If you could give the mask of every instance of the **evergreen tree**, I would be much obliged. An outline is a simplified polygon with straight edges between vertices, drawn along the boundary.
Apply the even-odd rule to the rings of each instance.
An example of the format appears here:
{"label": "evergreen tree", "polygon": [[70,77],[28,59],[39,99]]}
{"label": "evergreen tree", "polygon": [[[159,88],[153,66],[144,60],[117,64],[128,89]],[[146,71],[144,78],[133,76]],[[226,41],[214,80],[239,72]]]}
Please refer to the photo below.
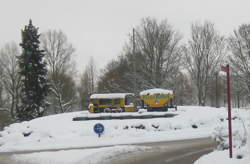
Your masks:
{"label": "evergreen tree", "polygon": [[47,72],[46,63],[44,59],[44,51],[39,49],[39,43],[40,45],[39,39],[38,28],[34,27],[31,20],[30,20],[28,25],[22,31],[22,42],[20,45],[22,48],[22,53],[20,57],[18,57],[18,62],[19,66],[22,85],[21,92],[21,104],[18,111],[18,117],[21,121],[26,120],[30,120],[34,118],[43,116],[45,109],[45,98],[47,94],[48,89],[47,78]]}

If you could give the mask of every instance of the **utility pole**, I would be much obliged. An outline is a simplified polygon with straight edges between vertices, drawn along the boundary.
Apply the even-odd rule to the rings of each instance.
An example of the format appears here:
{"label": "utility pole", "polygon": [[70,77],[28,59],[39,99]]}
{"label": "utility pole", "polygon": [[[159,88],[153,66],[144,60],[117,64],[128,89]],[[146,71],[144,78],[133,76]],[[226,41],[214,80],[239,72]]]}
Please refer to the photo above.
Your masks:
{"label": "utility pole", "polygon": [[133,74],[134,78],[133,85],[133,91],[136,95],[136,64],[135,49],[135,29],[133,28],[132,40],[133,48],[132,46],[133,50],[132,48],[133,61],[134,59],[133,64]]}

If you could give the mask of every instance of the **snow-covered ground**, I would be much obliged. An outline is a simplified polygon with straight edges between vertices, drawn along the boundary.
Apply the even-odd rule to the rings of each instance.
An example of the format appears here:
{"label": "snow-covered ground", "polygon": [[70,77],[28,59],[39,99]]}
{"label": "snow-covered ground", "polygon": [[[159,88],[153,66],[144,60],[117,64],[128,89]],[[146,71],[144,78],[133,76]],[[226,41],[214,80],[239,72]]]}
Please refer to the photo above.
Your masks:
{"label": "snow-covered ground", "polygon": [[[104,120],[82,121],[72,121],[72,117],[80,116],[107,115],[105,114],[91,114],[84,112],[77,112],[54,115],[40,118],[25,122],[13,124],[3,130],[0,134],[0,152],[31,150],[55,149],[68,148],[87,147],[135,143],[183,139],[188,138],[208,137],[220,121],[221,117],[225,118],[226,112],[222,109],[218,109],[206,107],[203,108],[199,107],[179,107],[178,111],[173,111],[168,113],[178,114],[174,117],[166,118],[122,120]],[[105,127],[105,132],[100,138],[94,133],[93,126],[97,123],[102,123]],[[126,113],[119,113],[115,115],[122,115]]]}
{"label": "snow-covered ground", "polygon": [[[42,150],[57,149],[95,147],[111,145],[122,145],[135,143],[152,142],[186,139],[193,138],[208,137],[212,135],[218,139],[220,134],[226,136],[227,112],[225,108],[220,108],[189,106],[180,106],[177,111],[170,111],[166,113],[176,114],[176,116],[167,118],[141,119],[117,120],[72,121],[72,118],[79,116],[107,115],[109,114],[92,114],[84,112],[77,112],[54,115],[40,118],[25,122],[12,124],[0,132],[0,152],[26,151],[29,150]],[[245,132],[244,125],[246,128],[250,127],[250,111],[240,109],[233,109],[233,129],[236,146],[235,147],[240,148],[245,143],[241,143],[244,138]],[[97,123],[102,123],[105,127],[105,132],[100,138],[94,133],[93,126]],[[42,153],[35,153],[32,155],[32,159],[44,158],[57,157],[47,152]],[[72,151],[76,155],[85,150],[69,150],[56,152],[61,155],[66,152],[70,153]],[[125,146],[119,146],[115,149],[111,148],[116,152],[120,152],[128,148]],[[110,149],[106,148],[90,149],[89,151],[93,153],[100,150]],[[17,155],[17,159],[25,159],[26,156]],[[249,159],[249,156],[247,156],[241,160]],[[137,149],[139,148],[131,146],[131,149]],[[88,156],[87,148],[85,151]],[[123,113],[115,115],[123,115]],[[207,156],[211,156],[214,154],[210,154]],[[81,154],[80,156],[76,160],[80,159]],[[210,158],[205,156],[204,158]],[[141,114],[146,114],[142,112]]]}
{"label": "snow-covered ground", "polygon": [[234,149],[233,150],[233,158],[229,158],[229,154],[228,150],[218,151],[214,151],[208,154],[203,156],[194,163],[195,164],[231,164],[249,164],[250,162],[250,151],[249,147],[248,147],[245,146],[239,149],[238,148]]}
{"label": "snow-covered ground", "polygon": [[220,144],[216,150],[208,154],[203,156],[194,163],[197,164],[211,164],[209,163],[218,164],[224,163],[229,164],[249,164],[250,162],[250,115],[249,111],[241,110],[235,110],[234,113],[234,117],[235,121],[233,121],[233,133],[232,131],[233,137],[232,139],[233,143],[233,158],[229,158],[229,153],[228,146],[229,148],[228,135],[228,131],[227,120],[221,122],[225,122],[217,125],[214,129],[212,136],[214,138],[218,141],[220,142]]}

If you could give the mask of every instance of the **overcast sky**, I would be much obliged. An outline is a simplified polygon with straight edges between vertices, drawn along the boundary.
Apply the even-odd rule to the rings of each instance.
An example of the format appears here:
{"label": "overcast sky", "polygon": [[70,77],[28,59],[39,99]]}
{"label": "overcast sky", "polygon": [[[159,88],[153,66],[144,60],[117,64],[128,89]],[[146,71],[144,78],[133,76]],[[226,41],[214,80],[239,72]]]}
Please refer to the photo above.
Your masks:
{"label": "overcast sky", "polygon": [[250,23],[250,0],[0,0],[0,19],[1,23],[0,38],[0,44],[1,48],[6,42],[15,41],[20,43],[21,38],[21,34],[20,30],[27,24],[30,17],[33,21],[33,24],[39,27],[39,32],[43,32],[49,29],[61,29],[67,36],[76,49],[76,54],[77,67],[80,72],[83,69],[92,55],[101,69],[110,61],[117,56],[121,51],[124,44],[128,39],[128,35],[136,25],[140,23],[141,18],[149,16],[154,17],[160,20],[164,19],[168,19],[169,23],[177,30],[182,33],[184,38],[189,38],[190,24],[195,21],[200,21],[209,20],[215,23],[216,28],[224,35],[228,35],[242,23]]}

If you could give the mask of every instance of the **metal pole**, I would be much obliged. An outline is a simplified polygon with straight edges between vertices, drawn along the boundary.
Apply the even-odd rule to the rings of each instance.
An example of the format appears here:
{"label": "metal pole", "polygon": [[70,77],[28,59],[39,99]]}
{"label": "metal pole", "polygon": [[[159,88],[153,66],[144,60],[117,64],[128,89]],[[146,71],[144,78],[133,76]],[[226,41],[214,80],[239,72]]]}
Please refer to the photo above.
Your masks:
{"label": "metal pole", "polygon": [[230,75],[229,64],[225,67],[227,67],[227,91],[228,107],[228,123],[229,139],[229,154],[230,158],[232,158],[232,154],[233,156],[232,151],[232,127],[231,112],[231,95],[230,80]]}
{"label": "metal pole", "polygon": [[136,95],[136,65],[135,61],[136,63],[135,50],[135,30],[133,27],[133,31],[132,42],[133,46],[132,49],[133,47],[132,51],[133,55],[132,53],[133,57],[133,61],[134,59],[133,64],[133,68],[134,82],[133,90]]}

